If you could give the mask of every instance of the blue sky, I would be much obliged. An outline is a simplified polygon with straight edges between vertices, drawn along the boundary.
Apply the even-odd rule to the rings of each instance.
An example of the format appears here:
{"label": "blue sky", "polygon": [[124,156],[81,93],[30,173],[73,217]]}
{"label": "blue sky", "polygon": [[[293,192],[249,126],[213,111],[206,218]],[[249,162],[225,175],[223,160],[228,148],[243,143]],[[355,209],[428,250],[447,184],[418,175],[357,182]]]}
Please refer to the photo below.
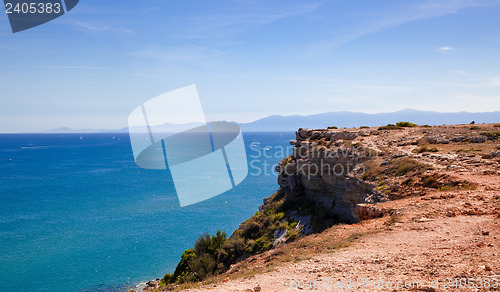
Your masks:
{"label": "blue sky", "polygon": [[372,1],[241,0],[235,1],[150,0],[132,1],[82,0],[71,12],[51,22],[27,31],[12,34],[3,8],[0,15],[0,132],[16,132],[37,131],[67,126],[73,128],[121,128],[126,126],[128,114],[142,102],[168,91],[191,84],[196,84],[204,108],[211,118],[247,122],[273,114],[309,114],[333,111],[387,112],[410,108],[445,112],[456,111],[471,111],[476,112],[500,110],[500,1],[396,1],[392,0]]}

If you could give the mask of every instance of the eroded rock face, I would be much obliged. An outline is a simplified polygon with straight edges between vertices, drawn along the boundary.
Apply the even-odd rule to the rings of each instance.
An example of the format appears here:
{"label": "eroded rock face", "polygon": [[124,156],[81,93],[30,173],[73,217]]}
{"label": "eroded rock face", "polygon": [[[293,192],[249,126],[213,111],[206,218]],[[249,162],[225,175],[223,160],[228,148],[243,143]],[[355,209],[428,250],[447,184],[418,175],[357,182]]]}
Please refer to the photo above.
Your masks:
{"label": "eroded rock face", "polygon": [[387,200],[386,196],[376,190],[376,186],[361,179],[364,169],[364,162],[370,159],[373,154],[370,150],[358,145],[352,145],[344,140],[353,140],[358,136],[358,132],[338,130],[302,130],[297,132],[293,155],[277,165],[276,170],[279,174],[278,181],[280,188],[285,194],[287,199],[292,201],[305,198],[324,208],[333,215],[346,222],[358,222],[360,218],[356,212],[356,205],[362,203],[373,203]]}

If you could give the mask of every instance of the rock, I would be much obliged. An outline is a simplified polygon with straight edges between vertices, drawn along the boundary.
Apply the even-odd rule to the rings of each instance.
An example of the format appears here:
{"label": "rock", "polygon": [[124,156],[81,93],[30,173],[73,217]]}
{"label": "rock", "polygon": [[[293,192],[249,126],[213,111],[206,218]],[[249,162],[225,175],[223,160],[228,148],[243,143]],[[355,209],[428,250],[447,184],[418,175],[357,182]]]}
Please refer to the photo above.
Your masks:
{"label": "rock", "polygon": [[482,156],[485,159],[490,159],[500,157],[500,151],[497,151],[495,150],[491,152]]}
{"label": "rock", "polygon": [[299,130],[297,133],[298,138],[302,138],[303,139],[307,138],[308,134],[309,136],[310,130],[308,129],[301,129],[303,130]]}
{"label": "rock", "polygon": [[389,161],[388,160],[384,160],[380,165],[381,166],[385,166],[389,164]]}
{"label": "rock", "polygon": [[312,140],[316,140],[320,138],[321,137],[321,133],[317,131],[314,131],[311,135],[310,139]]}
{"label": "rock", "polygon": [[343,140],[353,140],[357,137],[357,133],[355,132],[344,131],[342,132],[338,132],[334,133],[330,136],[330,140],[332,141]]}
{"label": "rock", "polygon": [[478,137],[473,137],[471,140],[472,143],[484,143],[486,140],[487,139],[483,136],[476,136]]}
{"label": "rock", "polygon": [[255,287],[254,286],[253,291],[258,292],[262,291],[261,290],[261,288],[259,285]]}
{"label": "rock", "polygon": [[460,142],[466,140],[467,140],[469,139],[463,136],[456,136],[458,137],[454,137],[450,139],[453,142]]}
{"label": "rock", "polygon": [[275,239],[273,243],[274,248],[275,247],[286,242],[286,236],[288,232],[286,229],[277,229],[274,233],[274,237]]}
{"label": "rock", "polygon": [[359,220],[367,220],[381,217],[388,211],[384,208],[380,208],[376,206],[369,204],[357,204],[356,207],[356,212],[359,218]]}
{"label": "rock", "polygon": [[408,156],[408,154],[406,153],[397,153],[395,154],[394,154],[390,157],[393,159],[399,158],[402,157]]}
{"label": "rock", "polygon": [[435,135],[437,136],[431,136],[427,137],[428,143],[433,144],[449,144],[450,142],[449,140],[442,136],[441,136]]}
{"label": "rock", "polygon": [[159,285],[160,281],[158,280],[154,281],[149,281],[146,283],[146,287],[142,290],[145,291],[150,291],[155,290],[159,288]]}
{"label": "rock", "polygon": [[483,236],[485,236],[489,235],[489,231],[484,231],[484,230],[481,232]]}

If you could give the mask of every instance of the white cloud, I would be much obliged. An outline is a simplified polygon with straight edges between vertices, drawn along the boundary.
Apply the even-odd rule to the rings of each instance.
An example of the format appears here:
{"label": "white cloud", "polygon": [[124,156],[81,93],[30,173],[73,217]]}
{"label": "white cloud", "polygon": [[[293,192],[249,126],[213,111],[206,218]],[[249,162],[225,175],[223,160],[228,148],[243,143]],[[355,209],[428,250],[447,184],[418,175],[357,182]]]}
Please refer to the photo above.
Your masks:
{"label": "white cloud", "polygon": [[444,46],[442,47],[437,48],[433,51],[438,52],[448,52],[453,51],[456,49],[450,46]]}

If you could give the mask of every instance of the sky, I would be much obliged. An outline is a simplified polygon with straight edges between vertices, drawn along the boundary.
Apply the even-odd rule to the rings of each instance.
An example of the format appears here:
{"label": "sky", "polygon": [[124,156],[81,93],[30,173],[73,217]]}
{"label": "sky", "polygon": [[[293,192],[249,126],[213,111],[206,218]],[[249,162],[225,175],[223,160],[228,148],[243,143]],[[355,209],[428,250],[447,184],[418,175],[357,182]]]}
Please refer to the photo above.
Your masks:
{"label": "sky", "polygon": [[169,91],[195,83],[204,109],[209,119],[248,122],[271,115],[311,114],[335,111],[351,111],[371,113],[396,111],[408,108],[444,112],[470,111],[479,112],[500,110],[500,0],[481,1],[459,0],[428,1],[364,0],[225,0],[199,1],[187,0],[82,0],[73,10],[49,23],[18,33],[12,34],[4,8],[0,8],[0,132],[34,132],[62,127],[77,129],[119,129],[127,126],[128,115],[141,103]]}

